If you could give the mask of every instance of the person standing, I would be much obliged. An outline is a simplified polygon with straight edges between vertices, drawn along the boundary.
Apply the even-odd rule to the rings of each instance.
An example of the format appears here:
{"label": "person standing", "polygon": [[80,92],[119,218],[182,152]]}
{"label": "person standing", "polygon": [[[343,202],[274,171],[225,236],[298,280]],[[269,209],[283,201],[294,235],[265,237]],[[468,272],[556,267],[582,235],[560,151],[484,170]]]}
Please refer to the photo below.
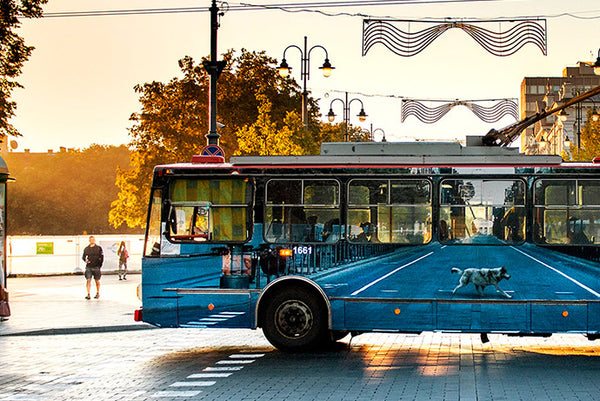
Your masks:
{"label": "person standing", "polygon": [[85,299],[90,299],[91,279],[94,278],[97,292],[94,298],[98,299],[100,295],[99,291],[100,289],[101,267],[103,263],[104,257],[102,248],[100,246],[96,245],[94,236],[89,236],[89,245],[84,249],[82,258],[86,264],[86,268],[85,273],[87,294]]}
{"label": "person standing", "polygon": [[127,260],[129,256],[126,246],[124,241],[121,241],[121,242],[118,249],[117,254],[119,258],[119,268],[118,272],[119,276],[119,280],[126,280],[127,268]]}

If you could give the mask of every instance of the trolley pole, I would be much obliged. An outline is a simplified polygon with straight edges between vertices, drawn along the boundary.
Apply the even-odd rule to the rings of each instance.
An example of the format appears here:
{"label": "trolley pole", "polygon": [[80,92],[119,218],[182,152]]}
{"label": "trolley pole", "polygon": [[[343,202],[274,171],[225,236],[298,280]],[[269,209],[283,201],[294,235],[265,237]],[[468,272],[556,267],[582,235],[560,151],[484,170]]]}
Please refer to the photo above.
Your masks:
{"label": "trolley pole", "polygon": [[218,20],[219,14],[219,9],[216,4],[216,0],[212,0],[212,5],[209,10],[211,15],[211,50],[210,61],[204,61],[203,65],[210,77],[209,98],[208,110],[209,118],[209,132],[207,136],[207,145],[219,145],[219,138],[220,136],[217,131],[217,81],[226,64],[225,60],[217,61],[217,33],[219,26]]}

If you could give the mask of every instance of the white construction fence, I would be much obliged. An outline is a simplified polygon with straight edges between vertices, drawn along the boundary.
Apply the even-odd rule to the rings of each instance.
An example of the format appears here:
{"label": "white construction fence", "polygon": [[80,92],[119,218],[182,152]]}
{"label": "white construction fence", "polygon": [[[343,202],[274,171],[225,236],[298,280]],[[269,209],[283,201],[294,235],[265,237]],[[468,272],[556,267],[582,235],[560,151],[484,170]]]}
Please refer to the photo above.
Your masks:
{"label": "white construction fence", "polygon": [[[82,259],[83,250],[89,243],[89,235],[82,235],[78,236],[8,236],[6,245],[7,259],[7,275],[43,275],[77,273],[85,271],[85,264]],[[140,271],[143,248],[143,235],[94,235],[97,244],[103,248],[104,262],[101,270],[105,273],[110,273],[118,270],[118,259],[117,252],[120,242],[124,241],[129,254],[128,265],[128,271]]]}

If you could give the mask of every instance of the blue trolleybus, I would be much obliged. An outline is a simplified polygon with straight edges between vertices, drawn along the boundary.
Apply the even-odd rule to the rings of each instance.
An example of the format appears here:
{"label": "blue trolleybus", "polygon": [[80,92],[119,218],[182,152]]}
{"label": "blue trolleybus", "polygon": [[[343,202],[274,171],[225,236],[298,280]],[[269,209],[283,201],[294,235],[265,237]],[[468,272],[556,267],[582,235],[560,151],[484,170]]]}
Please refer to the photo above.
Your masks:
{"label": "blue trolleybus", "polygon": [[470,333],[501,333],[518,336],[581,333],[594,340],[600,336],[600,163],[564,163],[559,156],[526,156],[511,148],[416,142],[410,143],[324,143],[319,156],[239,156],[226,161],[219,157],[196,157],[189,163],[156,166],[154,170],[142,267],[142,310],[136,311],[136,318],[160,327],[232,328],[261,328],[269,341],[280,350],[295,351],[320,348],[350,333],[446,331]]}

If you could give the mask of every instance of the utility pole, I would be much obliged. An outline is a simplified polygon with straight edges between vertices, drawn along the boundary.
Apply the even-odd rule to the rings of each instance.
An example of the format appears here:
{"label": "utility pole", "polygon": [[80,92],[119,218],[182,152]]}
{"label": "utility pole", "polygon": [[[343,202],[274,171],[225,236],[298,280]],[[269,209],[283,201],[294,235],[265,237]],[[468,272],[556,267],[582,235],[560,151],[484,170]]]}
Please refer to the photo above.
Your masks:
{"label": "utility pole", "polygon": [[219,14],[219,8],[217,7],[216,0],[212,0],[212,5],[209,10],[211,15],[211,51],[210,60],[203,63],[204,67],[210,76],[209,99],[208,109],[209,119],[209,132],[207,136],[207,145],[219,145],[219,138],[220,136],[217,131],[217,81],[226,64],[226,60],[217,61],[217,32],[219,27],[218,18],[223,13]]}

